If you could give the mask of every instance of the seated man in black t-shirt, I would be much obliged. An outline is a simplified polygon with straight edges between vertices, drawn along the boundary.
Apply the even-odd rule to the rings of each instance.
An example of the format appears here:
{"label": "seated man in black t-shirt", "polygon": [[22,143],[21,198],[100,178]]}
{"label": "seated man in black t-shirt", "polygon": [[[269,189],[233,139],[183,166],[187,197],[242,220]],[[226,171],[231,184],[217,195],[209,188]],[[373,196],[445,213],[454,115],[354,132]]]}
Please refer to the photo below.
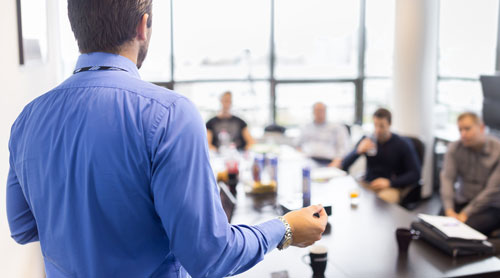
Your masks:
{"label": "seated man in black t-shirt", "polygon": [[391,113],[386,109],[381,108],[374,113],[373,119],[375,131],[373,138],[364,137],[359,141],[353,151],[345,157],[342,162],[342,168],[347,171],[354,162],[362,155],[366,155],[366,174],[364,180],[370,189],[374,190],[381,199],[391,203],[400,203],[401,194],[410,186],[419,183],[421,172],[421,166],[418,160],[415,148],[409,140],[390,131],[391,119]]}
{"label": "seated man in black t-shirt", "polygon": [[248,149],[254,142],[254,141],[249,131],[246,123],[241,119],[231,114],[232,96],[231,92],[228,91],[223,93],[220,99],[222,108],[220,112],[206,123],[208,144],[211,150],[216,150],[222,145],[234,143],[237,149],[240,150]]}

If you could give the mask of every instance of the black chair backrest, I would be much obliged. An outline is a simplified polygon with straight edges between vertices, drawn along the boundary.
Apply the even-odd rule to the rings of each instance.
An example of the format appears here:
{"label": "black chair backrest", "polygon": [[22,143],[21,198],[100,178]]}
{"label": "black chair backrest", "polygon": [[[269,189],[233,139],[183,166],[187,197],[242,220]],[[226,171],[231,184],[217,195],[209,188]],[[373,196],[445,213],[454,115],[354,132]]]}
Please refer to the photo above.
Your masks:
{"label": "black chair backrest", "polygon": [[264,130],[266,132],[274,132],[284,134],[286,130],[286,128],[282,126],[276,124],[273,124],[266,126]]}
{"label": "black chair backrest", "polygon": [[[412,210],[417,207],[421,198],[421,194],[422,182],[421,180],[418,184],[412,185],[411,189],[406,195],[401,198],[400,205],[409,210]],[[425,146],[423,142],[419,139],[415,137],[408,136],[406,139],[411,142],[414,147],[421,167],[423,167],[424,158],[425,150]]]}
{"label": "black chair backrest", "polygon": [[481,75],[480,78],[484,98],[483,99],[482,115],[485,125],[492,129],[496,130],[500,130],[500,113],[498,113],[498,108],[500,104],[500,95],[499,91],[500,81],[500,75]]}
{"label": "black chair backrest", "polygon": [[419,138],[408,136],[407,139],[411,141],[415,149],[421,166],[423,166],[425,150],[425,146],[424,144]]}

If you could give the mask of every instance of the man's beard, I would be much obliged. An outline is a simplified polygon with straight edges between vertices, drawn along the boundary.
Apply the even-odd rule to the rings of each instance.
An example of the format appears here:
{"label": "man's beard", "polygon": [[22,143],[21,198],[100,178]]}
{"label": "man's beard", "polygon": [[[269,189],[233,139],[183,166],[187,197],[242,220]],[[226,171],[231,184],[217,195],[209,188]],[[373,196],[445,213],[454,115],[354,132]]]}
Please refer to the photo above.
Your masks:
{"label": "man's beard", "polygon": [[137,61],[137,68],[140,69],[142,65],[142,64],[145,59],[147,55],[148,49],[148,42],[147,42],[143,44],[145,45],[141,45],[139,51]]}

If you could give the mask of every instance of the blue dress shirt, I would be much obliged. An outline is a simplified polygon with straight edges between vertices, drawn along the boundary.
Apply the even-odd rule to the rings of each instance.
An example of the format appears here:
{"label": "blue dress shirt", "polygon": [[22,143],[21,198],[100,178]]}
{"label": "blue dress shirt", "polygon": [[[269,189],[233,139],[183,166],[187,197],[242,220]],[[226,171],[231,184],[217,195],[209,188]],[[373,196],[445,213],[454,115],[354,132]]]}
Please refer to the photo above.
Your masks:
{"label": "blue dress shirt", "polygon": [[9,144],[10,156],[10,168],[7,185],[7,211],[12,237],[21,244],[40,240],[47,277],[203,277],[220,277],[237,274],[250,268],[262,259],[265,254],[276,247],[285,232],[284,225],[277,219],[255,226],[230,225],[222,208],[214,176],[209,161],[205,126],[194,105],[183,96],[141,80],[135,64],[125,57],[107,53],[92,53],[79,56],[77,68],[96,66],[113,66],[124,70],[88,71],[76,73],[56,88],[36,99],[26,106],[13,125]]}

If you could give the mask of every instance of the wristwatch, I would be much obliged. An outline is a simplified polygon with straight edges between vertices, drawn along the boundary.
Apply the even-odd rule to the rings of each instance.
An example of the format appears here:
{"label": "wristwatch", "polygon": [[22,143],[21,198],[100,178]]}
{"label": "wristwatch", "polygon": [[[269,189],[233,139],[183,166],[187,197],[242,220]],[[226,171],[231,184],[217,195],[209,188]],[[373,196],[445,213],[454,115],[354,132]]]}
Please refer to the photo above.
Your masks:
{"label": "wristwatch", "polygon": [[285,233],[282,239],[278,245],[277,247],[279,250],[283,250],[287,248],[291,245],[292,241],[292,232],[291,227],[284,217],[281,216],[277,218],[284,224],[284,225],[286,229]]}

